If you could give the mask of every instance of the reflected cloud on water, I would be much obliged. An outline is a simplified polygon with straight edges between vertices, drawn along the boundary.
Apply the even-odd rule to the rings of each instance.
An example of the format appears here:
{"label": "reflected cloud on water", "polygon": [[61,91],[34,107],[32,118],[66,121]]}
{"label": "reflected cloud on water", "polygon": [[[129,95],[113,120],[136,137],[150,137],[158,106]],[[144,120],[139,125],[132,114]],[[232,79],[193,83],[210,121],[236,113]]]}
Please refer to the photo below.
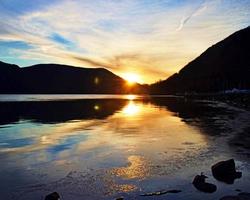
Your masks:
{"label": "reflected cloud on water", "polygon": [[[150,153],[144,146],[150,144],[152,149],[150,151],[160,149],[183,148],[182,142],[190,141],[205,145],[204,137],[194,130],[187,135],[186,133],[191,131],[191,128],[187,126],[173,113],[169,111],[164,107],[153,104],[149,101],[145,102],[139,101],[133,95],[127,100],[109,99],[105,99],[62,102],[15,102],[13,106],[5,106],[2,112],[11,111],[12,115],[16,114],[16,119],[23,119],[9,127],[1,129],[10,135],[2,134],[0,135],[2,143],[0,152],[28,152],[39,151],[43,149],[47,149],[49,153],[55,154],[64,151],[76,151],[80,152],[89,151],[101,146],[108,146],[113,149],[124,150],[128,152],[139,151]],[[30,111],[23,109],[29,107]]]}
{"label": "reflected cloud on water", "polygon": [[[198,166],[197,161],[201,167],[207,167],[206,156],[214,150],[211,146],[210,136],[216,136],[216,132],[210,131],[211,116],[216,117],[214,113],[220,116],[229,116],[227,111],[220,110],[202,103],[187,102],[182,99],[170,98],[151,98],[141,99],[131,94],[125,99],[93,99],[62,101],[22,102],[0,102],[0,111],[0,162],[9,164],[2,166],[0,175],[9,181],[8,174],[15,172],[26,174],[25,180],[19,180],[30,183],[42,171],[44,180],[50,182],[54,179],[64,177],[66,181],[63,187],[66,192],[71,186],[67,181],[72,179],[64,175],[73,170],[77,172],[74,177],[73,184],[77,185],[79,177],[83,182],[87,182],[93,179],[98,182],[100,177],[105,176],[105,187],[115,188],[112,194],[118,192],[127,192],[136,190],[139,186],[137,180],[146,180],[153,177],[168,176],[172,174],[187,173]],[[87,179],[80,177],[85,173],[89,173]],[[82,189],[81,194],[88,193],[87,189]],[[53,181],[49,187],[54,188]],[[29,169],[33,172],[31,176]]]}

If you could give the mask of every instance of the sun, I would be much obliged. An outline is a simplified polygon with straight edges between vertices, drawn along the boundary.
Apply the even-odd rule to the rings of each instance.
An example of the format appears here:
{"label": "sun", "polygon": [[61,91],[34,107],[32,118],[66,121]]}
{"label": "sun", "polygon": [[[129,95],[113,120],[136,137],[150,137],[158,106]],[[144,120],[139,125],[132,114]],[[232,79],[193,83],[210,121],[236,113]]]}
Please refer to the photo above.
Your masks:
{"label": "sun", "polygon": [[129,85],[132,85],[136,83],[140,82],[140,76],[138,74],[132,73],[125,73],[123,76],[126,81],[127,81]]}

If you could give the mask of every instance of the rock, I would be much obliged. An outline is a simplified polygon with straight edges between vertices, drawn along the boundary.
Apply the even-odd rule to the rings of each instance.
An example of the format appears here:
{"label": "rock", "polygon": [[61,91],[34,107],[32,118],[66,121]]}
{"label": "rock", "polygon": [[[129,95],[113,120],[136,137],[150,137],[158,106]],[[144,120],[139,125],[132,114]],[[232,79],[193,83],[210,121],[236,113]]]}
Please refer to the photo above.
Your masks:
{"label": "rock", "polygon": [[182,191],[180,190],[172,189],[174,190],[168,190],[167,193],[180,193]]}
{"label": "rock", "polygon": [[200,191],[208,193],[212,193],[216,191],[217,189],[216,185],[210,183],[206,183],[205,180],[208,177],[206,176],[201,173],[201,175],[196,175],[192,183],[193,183],[194,187]]}
{"label": "rock", "polygon": [[234,159],[229,159],[231,160],[222,161],[217,163],[211,167],[214,178],[218,180],[229,184],[233,184],[235,179],[240,178],[241,178],[242,174],[241,172],[237,172],[235,168],[235,164]]}
{"label": "rock", "polygon": [[60,198],[59,194],[56,192],[52,192],[54,193],[48,194],[45,198],[45,200],[59,200]]}
{"label": "rock", "polygon": [[122,197],[118,197],[120,198],[116,198],[116,200],[124,200],[124,198]]}
{"label": "rock", "polygon": [[181,192],[181,190],[177,190],[173,189],[175,190],[165,190],[154,192],[142,194],[139,196],[156,196],[165,194],[170,193],[177,193]]}
{"label": "rock", "polygon": [[225,196],[219,199],[222,200],[250,200],[250,193],[239,193],[238,195],[234,196]]}

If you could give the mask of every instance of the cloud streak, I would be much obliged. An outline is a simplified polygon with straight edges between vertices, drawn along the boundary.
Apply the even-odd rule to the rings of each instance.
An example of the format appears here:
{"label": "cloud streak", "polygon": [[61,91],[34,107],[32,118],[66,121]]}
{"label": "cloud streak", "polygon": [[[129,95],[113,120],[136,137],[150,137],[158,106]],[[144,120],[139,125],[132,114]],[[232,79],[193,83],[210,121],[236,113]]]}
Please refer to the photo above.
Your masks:
{"label": "cloud streak", "polygon": [[203,1],[198,0],[181,2],[172,0],[159,1],[129,0],[116,1],[108,0],[104,2],[100,0],[82,1],[78,0],[44,1],[35,1],[28,0],[21,3],[17,0],[8,1],[4,0],[0,2],[0,42],[13,41],[25,42],[29,48],[25,49],[18,49],[13,44],[6,48],[6,53],[1,52],[0,58],[7,62],[9,57],[16,60],[16,64],[26,65],[25,60],[29,60],[33,64],[41,62],[54,62],[85,67],[104,67],[120,75],[130,72],[141,74],[143,81],[150,83],[164,78],[177,71],[211,45],[235,31],[248,25],[250,14],[246,4],[250,5],[249,1],[244,1],[244,5],[236,1],[221,1],[217,0]]}
{"label": "cloud streak", "polygon": [[182,29],[187,22],[193,17],[195,17],[203,13],[207,8],[207,6],[206,1],[204,2],[197,8],[193,11],[188,16],[184,17],[181,19],[179,27],[175,30],[178,31],[182,30]]}

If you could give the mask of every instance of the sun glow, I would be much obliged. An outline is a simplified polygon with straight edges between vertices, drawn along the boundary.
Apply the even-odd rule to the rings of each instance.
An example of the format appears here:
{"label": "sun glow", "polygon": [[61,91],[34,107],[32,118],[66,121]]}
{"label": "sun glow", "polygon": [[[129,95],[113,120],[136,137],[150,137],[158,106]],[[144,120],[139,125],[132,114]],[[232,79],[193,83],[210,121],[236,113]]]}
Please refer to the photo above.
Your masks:
{"label": "sun glow", "polygon": [[141,77],[137,74],[133,73],[127,73],[123,75],[124,79],[128,82],[129,85],[132,85],[141,81],[140,78]]}
{"label": "sun glow", "polygon": [[122,111],[122,113],[126,116],[133,116],[137,114],[138,114],[139,110],[140,112],[140,107],[137,105],[131,100],[124,108]]}
{"label": "sun glow", "polygon": [[132,100],[136,99],[136,95],[128,95],[127,94],[126,99],[131,100]]}

